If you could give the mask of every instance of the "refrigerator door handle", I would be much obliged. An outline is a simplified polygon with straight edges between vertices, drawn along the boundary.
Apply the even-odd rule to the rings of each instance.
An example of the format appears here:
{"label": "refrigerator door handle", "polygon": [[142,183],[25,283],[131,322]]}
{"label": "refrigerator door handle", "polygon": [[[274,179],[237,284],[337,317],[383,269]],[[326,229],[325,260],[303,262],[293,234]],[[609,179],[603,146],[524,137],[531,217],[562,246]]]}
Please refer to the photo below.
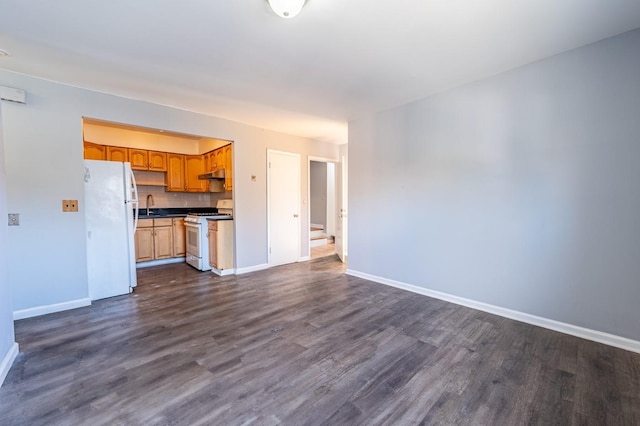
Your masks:
{"label": "refrigerator door handle", "polygon": [[130,200],[132,205],[134,208],[134,220],[133,233],[135,234],[138,225],[139,213],[139,208],[138,191],[134,173],[133,174],[133,170],[129,169],[130,173],[132,186],[132,194],[133,198]]}

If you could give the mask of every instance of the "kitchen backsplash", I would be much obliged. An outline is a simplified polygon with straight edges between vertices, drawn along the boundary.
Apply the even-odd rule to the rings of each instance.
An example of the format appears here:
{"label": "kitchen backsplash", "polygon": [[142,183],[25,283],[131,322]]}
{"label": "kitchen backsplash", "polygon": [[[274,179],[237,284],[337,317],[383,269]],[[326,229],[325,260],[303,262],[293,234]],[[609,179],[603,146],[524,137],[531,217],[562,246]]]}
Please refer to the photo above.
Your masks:
{"label": "kitchen backsplash", "polygon": [[146,199],[149,194],[153,196],[153,207],[160,208],[195,207],[215,207],[216,203],[219,199],[228,199],[232,198],[232,192],[218,193],[194,193],[166,192],[163,187],[143,186],[138,186],[138,195],[140,202],[140,208],[146,208]]}

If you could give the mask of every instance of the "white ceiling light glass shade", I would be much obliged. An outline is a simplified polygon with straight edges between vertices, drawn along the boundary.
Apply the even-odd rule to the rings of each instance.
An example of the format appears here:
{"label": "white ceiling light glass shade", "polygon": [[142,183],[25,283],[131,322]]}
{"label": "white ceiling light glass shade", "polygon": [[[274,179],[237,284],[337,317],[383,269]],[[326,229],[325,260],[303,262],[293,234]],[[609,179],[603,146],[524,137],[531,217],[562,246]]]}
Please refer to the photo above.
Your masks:
{"label": "white ceiling light glass shade", "polygon": [[267,0],[272,10],[279,16],[283,18],[292,18],[299,14],[305,4],[306,0]]}

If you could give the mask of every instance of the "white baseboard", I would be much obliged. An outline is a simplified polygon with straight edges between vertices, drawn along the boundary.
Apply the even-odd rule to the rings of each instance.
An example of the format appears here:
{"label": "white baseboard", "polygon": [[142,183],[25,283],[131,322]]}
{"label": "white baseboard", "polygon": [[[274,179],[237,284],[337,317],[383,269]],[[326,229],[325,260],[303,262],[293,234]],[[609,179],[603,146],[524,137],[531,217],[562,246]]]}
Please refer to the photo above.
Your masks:
{"label": "white baseboard", "polygon": [[593,341],[633,352],[640,353],[640,341],[634,340],[613,334],[602,332],[525,313],[460,297],[389,279],[353,270],[347,269],[346,274],[423,295],[497,315],[522,322]]}
{"label": "white baseboard", "polygon": [[298,262],[302,262],[311,260],[311,257],[309,256],[303,256],[299,258]]}
{"label": "white baseboard", "polygon": [[228,269],[220,270],[212,267],[211,270],[211,272],[219,276],[225,276],[235,274],[235,269]]}
{"label": "white baseboard", "polygon": [[53,313],[68,310],[91,305],[91,298],[83,298],[85,299],[80,299],[56,304],[40,306],[16,311],[13,312],[13,319],[17,320]]}
{"label": "white baseboard", "polygon": [[4,357],[0,363],[0,386],[2,385],[11,367],[19,352],[19,348],[18,344],[14,342],[7,353]]}
{"label": "white baseboard", "polygon": [[254,272],[267,269],[269,268],[269,264],[266,263],[262,264],[240,268],[236,268],[235,272],[237,276],[238,275]]}
{"label": "white baseboard", "polygon": [[185,257],[180,257],[176,258],[171,258],[155,260],[143,262],[136,263],[136,268],[144,268],[153,266],[157,266],[169,264],[185,262]]}

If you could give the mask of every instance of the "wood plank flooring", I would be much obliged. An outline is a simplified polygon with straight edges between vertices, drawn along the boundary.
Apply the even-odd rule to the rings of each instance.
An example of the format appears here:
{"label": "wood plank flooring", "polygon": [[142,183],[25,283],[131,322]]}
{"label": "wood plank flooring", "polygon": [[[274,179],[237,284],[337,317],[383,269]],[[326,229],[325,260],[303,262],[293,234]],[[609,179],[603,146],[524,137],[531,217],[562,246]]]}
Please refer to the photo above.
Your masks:
{"label": "wood plank flooring", "polygon": [[335,244],[333,241],[323,245],[318,246],[314,247],[311,247],[310,251],[311,259],[315,259],[323,257],[335,255]]}
{"label": "wood plank flooring", "polygon": [[421,424],[498,425],[640,425],[640,359],[639,355],[344,275],[342,264],[334,256],[240,276],[219,277],[178,264],[140,270],[136,293],[100,301],[89,307],[16,322],[16,332],[21,351],[0,391],[0,425],[398,425]]}

